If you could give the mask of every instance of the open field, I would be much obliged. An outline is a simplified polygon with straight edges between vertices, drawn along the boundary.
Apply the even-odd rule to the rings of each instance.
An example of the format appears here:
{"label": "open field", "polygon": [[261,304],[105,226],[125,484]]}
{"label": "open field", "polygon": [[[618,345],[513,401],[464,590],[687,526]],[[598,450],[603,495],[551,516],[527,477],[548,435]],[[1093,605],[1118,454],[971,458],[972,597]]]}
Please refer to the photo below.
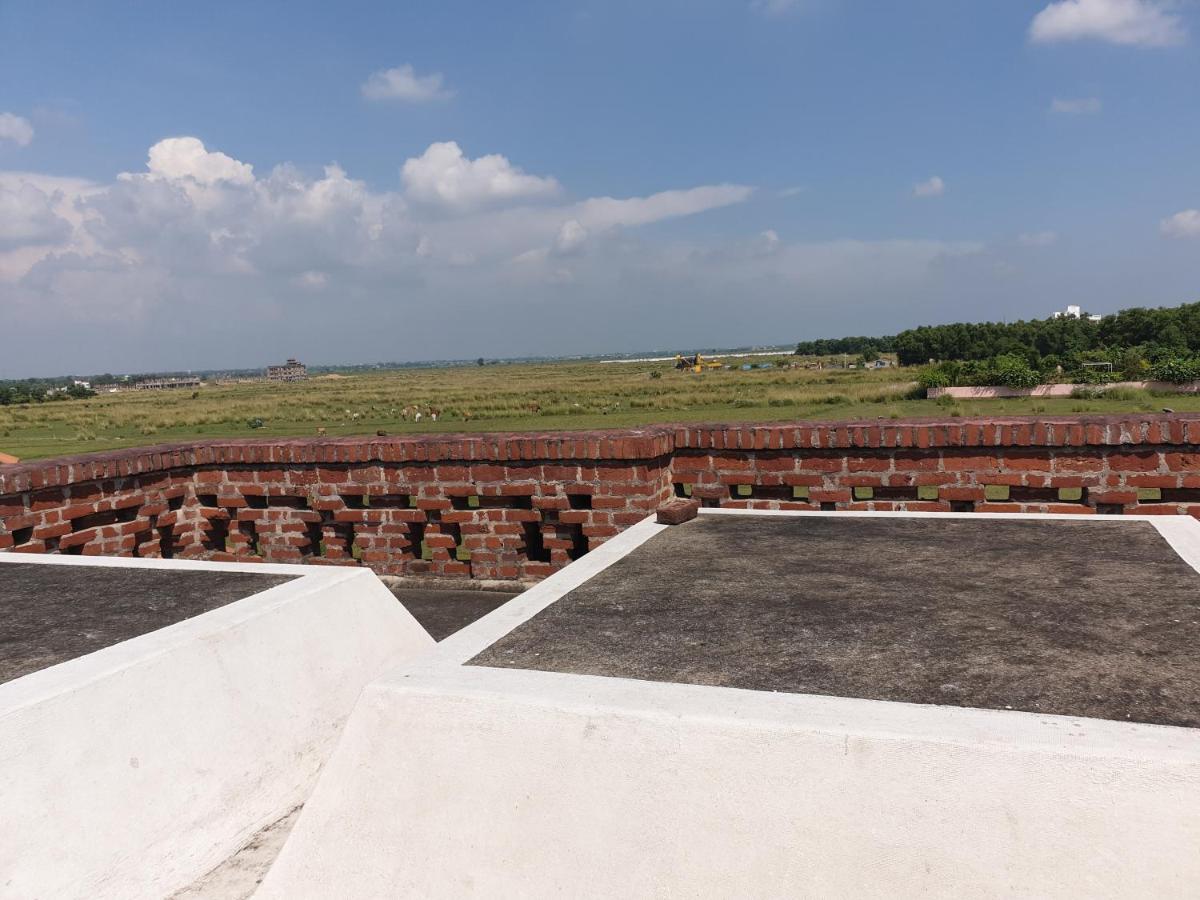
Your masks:
{"label": "open field", "polygon": [[[1029,398],[948,402],[918,399],[912,369],[885,369],[880,371],[816,369],[721,370],[700,374],[675,372],[670,363],[570,363],[399,370],[348,376],[318,376],[304,382],[210,386],[197,390],[133,392],[38,405],[0,406],[0,450],[26,459],[201,438],[316,435],[320,427],[330,436],[481,431],[593,429],[673,422],[895,418],[917,416],[1091,413],[1158,410],[1165,406],[1181,411],[1200,411],[1200,396],[1157,397],[1141,392],[1094,400]],[[405,406],[441,409],[438,422],[403,420]],[[252,419],[262,419],[263,427],[250,428]]]}

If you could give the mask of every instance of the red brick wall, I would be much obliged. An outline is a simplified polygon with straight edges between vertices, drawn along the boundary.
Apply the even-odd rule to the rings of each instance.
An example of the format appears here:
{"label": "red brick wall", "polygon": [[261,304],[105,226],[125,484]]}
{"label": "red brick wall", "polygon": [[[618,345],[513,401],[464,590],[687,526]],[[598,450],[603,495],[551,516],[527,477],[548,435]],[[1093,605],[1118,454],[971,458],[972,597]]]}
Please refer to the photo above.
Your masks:
{"label": "red brick wall", "polygon": [[729,508],[951,510],[1200,515],[1200,416],[1138,416],[1121,418],[968,420],[753,426],[663,426],[622,432],[375,439],[243,441],[161,447],[0,467],[0,550],[278,561],[369,566],[381,573],[513,578],[542,577],[654,511],[674,494]]}

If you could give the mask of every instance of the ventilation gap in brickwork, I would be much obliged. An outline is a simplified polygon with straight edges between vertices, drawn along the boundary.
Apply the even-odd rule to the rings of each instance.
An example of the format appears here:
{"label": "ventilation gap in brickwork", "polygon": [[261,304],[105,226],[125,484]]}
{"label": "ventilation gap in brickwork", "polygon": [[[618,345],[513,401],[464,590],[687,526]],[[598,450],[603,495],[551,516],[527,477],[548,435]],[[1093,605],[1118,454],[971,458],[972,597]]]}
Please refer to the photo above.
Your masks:
{"label": "ventilation gap in brickwork", "polygon": [[204,530],[201,542],[203,549],[221,552],[226,551],[229,527],[227,520],[223,519],[208,520],[207,526]]}
{"label": "ventilation gap in brickwork", "polygon": [[509,495],[505,496],[497,496],[479,497],[480,508],[508,509],[532,509],[532,495]]}
{"label": "ventilation gap in brickwork", "polygon": [[290,496],[285,495],[279,496],[269,497],[268,506],[276,508],[287,508],[299,510],[307,510],[309,507],[307,498],[302,496]]}
{"label": "ventilation gap in brickwork", "polygon": [[14,545],[19,546],[27,543],[32,539],[33,527],[29,527],[14,529],[12,533]]}
{"label": "ventilation gap in brickwork", "polygon": [[174,530],[172,526],[166,526],[158,528],[158,537],[161,557],[165,559],[173,558],[174,552]]}
{"label": "ventilation gap in brickwork", "polygon": [[424,541],[426,527],[426,523],[418,522],[409,523],[408,529],[410,544],[410,551],[415,558],[421,558],[423,551],[422,545]]}
{"label": "ventilation gap in brickwork", "polygon": [[975,501],[971,500],[959,500],[950,502],[951,512],[967,513],[975,511]]}
{"label": "ventilation gap in brickwork", "polygon": [[336,523],[326,526],[332,532],[334,536],[341,540],[344,552],[351,557],[356,558],[354,549],[355,533],[353,523]]}
{"label": "ventilation gap in brickwork", "polygon": [[1125,510],[1123,504],[1109,503],[1098,503],[1096,506],[1096,513],[1102,515],[1123,515]]}
{"label": "ventilation gap in brickwork", "polygon": [[406,493],[393,493],[391,494],[384,494],[377,497],[372,496],[370,503],[371,508],[392,509],[402,509],[411,507],[411,495]]}
{"label": "ventilation gap in brickwork", "polygon": [[60,550],[58,548],[58,539],[54,539],[55,543],[55,550],[64,555],[82,555],[84,546],[83,544],[76,544]]}
{"label": "ventilation gap in brickwork", "polygon": [[688,489],[689,485],[682,482],[674,482],[674,496],[682,498],[690,496],[689,490]]}
{"label": "ventilation gap in brickwork", "polygon": [[544,545],[543,537],[540,528],[540,522],[524,522],[523,526],[525,542],[525,552],[528,560],[536,562],[551,562],[551,557],[550,551]]}
{"label": "ventilation gap in brickwork", "polygon": [[898,486],[875,486],[872,490],[872,499],[882,501],[918,501],[918,492],[916,487]]}
{"label": "ventilation gap in brickwork", "polygon": [[248,508],[261,510],[268,508],[268,497],[264,495],[246,495],[245,498]]}
{"label": "ventilation gap in brickwork", "polygon": [[1139,492],[1138,504],[1171,503],[1200,503],[1200,489],[1194,488],[1163,488],[1158,492],[1158,496],[1154,496],[1152,492]]}
{"label": "ventilation gap in brickwork", "polygon": [[1046,503],[1069,502],[1082,502],[1082,500],[1068,500],[1064,501],[1059,499],[1059,489],[1049,487],[1030,487],[1014,486],[1009,489],[1009,501],[1020,503]]}
{"label": "ventilation gap in brickwork", "polygon": [[770,500],[789,501],[796,500],[792,486],[788,485],[766,486],[759,486],[757,485],[753,487],[753,498]]}
{"label": "ventilation gap in brickwork", "polygon": [[837,506],[836,502],[832,501],[822,501],[820,504],[820,511],[837,511]]}
{"label": "ventilation gap in brickwork", "polygon": [[471,506],[471,497],[467,496],[451,496],[450,499],[453,510],[467,510],[474,507]]}
{"label": "ventilation gap in brickwork", "polygon": [[[51,554],[56,554],[61,552],[59,547],[60,543],[60,537],[52,537],[44,540],[45,552]],[[80,553],[82,552],[82,545],[77,545]]]}
{"label": "ventilation gap in brickwork", "polygon": [[710,497],[705,497],[700,500],[703,507],[714,508],[718,508],[722,505],[718,498]]}
{"label": "ventilation gap in brickwork", "polygon": [[216,494],[197,494],[196,497],[199,504],[204,507],[210,508],[214,508],[218,507],[218,499]]}
{"label": "ventilation gap in brickwork", "polygon": [[567,551],[568,555],[571,560],[577,560],[588,552],[588,539],[583,535],[582,525],[576,525],[568,526],[565,534],[561,527],[558,533],[560,537],[568,537],[572,542],[572,547]]}
{"label": "ventilation gap in brickwork", "polygon": [[180,495],[168,498],[167,499],[167,506],[169,511],[177,511],[181,509],[184,503],[185,497],[182,493]]}
{"label": "ventilation gap in brickwork", "polygon": [[120,521],[129,521],[136,516],[136,508],[131,507],[135,516],[121,519],[118,511],[103,511],[82,516],[71,520],[71,526],[74,531],[78,531],[115,524]]}
{"label": "ventilation gap in brickwork", "polygon": [[258,538],[256,525],[254,521],[250,520],[238,521],[238,527],[239,531],[246,539],[248,548],[251,554],[257,556],[261,556],[258,545]]}
{"label": "ventilation gap in brickwork", "polygon": [[304,547],[300,548],[302,555],[324,556],[324,537],[322,525],[319,521],[314,523],[306,523],[306,527],[305,532],[308,539],[308,544]]}
{"label": "ventilation gap in brickwork", "polygon": [[745,500],[755,497],[760,488],[754,485],[729,485],[728,487],[730,498],[737,500]]}
{"label": "ventilation gap in brickwork", "polygon": [[574,510],[590,510],[593,508],[592,495],[584,493],[568,493],[567,496],[570,508]]}

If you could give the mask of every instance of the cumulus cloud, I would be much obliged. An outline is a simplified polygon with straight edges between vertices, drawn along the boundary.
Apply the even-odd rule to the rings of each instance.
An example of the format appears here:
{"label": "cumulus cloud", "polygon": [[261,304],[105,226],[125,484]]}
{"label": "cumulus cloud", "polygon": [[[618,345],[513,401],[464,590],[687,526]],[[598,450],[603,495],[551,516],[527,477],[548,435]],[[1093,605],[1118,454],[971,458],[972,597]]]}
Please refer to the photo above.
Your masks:
{"label": "cumulus cloud", "polygon": [[561,255],[568,255],[579,252],[583,248],[588,236],[588,230],[576,219],[568,219],[560,228],[555,240],[555,251]]}
{"label": "cumulus cloud", "polygon": [[448,99],[455,93],[443,86],[444,78],[441,73],[434,73],[424,76],[418,76],[411,64],[405,64],[398,67],[378,71],[370,75],[360,88],[364,97],[370,100],[391,100],[414,103],[420,103]]}
{"label": "cumulus cloud", "polygon": [[398,187],[378,192],[334,164],[315,176],[284,163],[266,173],[189,135],[164,139],[150,148],[143,170],[121,173],[109,184],[0,172],[0,303],[11,309],[57,310],[65,320],[110,321],[185,315],[193,306],[209,309],[215,318],[283,315],[288,308],[324,297],[336,274],[339,296],[387,296],[400,289],[484,293],[507,274],[511,260],[526,253],[525,283],[565,283],[574,279],[573,267],[584,264],[596,239],[603,250],[615,248],[618,230],[729,205],[748,196],[750,188],[716,185],[630,198],[564,201],[555,178],[529,175],[500,155],[467,158],[455,143],[435,144],[403,165]]}
{"label": "cumulus cloud", "polygon": [[1177,213],[1163,220],[1160,224],[1160,231],[1164,236],[1177,239],[1200,238],[1200,209],[1189,209]]}
{"label": "cumulus cloud", "polygon": [[559,184],[554,178],[529,175],[511,164],[507,158],[498,154],[485,155],[473,160],[466,157],[457,142],[432,143],[421,156],[407,160],[402,167],[401,176],[408,195],[416,201],[455,210],[466,210],[503,202],[535,200],[553,196],[559,192]]}
{"label": "cumulus cloud", "polygon": [[1051,112],[1058,114],[1071,115],[1082,115],[1097,114],[1102,111],[1102,103],[1099,98],[1091,97],[1087,98],[1064,99],[1058,98],[1053,99],[1050,108]]}
{"label": "cumulus cloud", "polygon": [[914,185],[912,191],[914,197],[921,198],[941,197],[945,192],[946,187],[945,183],[941,177],[935,175],[928,179]]}
{"label": "cumulus cloud", "polygon": [[65,239],[71,232],[71,225],[55,211],[56,197],[34,185],[24,181],[9,186],[0,181],[0,251],[26,245],[55,244]]}
{"label": "cumulus cloud", "polygon": [[1,112],[0,117],[0,141],[9,141],[23,147],[28,145],[32,142],[34,135],[34,130],[30,122],[24,118],[8,112]]}
{"label": "cumulus cloud", "polygon": [[1030,26],[1029,35],[1032,42],[1051,43],[1082,40],[1097,40],[1120,45],[1147,47],[1159,47],[1179,44],[1186,40],[1186,31],[1180,16],[1169,11],[1168,4],[1154,0],[1056,0],[1037,13]]}
{"label": "cumulus cloud", "polygon": [[161,140],[149,149],[147,168],[151,176],[167,179],[190,179],[202,185],[230,182],[237,184],[249,184],[254,180],[253,167],[220,152],[209,151],[199,139],[192,137],[178,137]]}

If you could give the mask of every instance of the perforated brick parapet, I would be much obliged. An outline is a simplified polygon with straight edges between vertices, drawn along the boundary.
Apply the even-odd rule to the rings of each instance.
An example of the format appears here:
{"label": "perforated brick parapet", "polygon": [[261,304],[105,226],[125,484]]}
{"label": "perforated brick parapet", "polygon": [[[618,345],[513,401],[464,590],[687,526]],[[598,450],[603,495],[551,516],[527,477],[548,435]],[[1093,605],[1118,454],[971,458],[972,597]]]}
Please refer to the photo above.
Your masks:
{"label": "perforated brick parapet", "polygon": [[1097,418],[968,420],[738,426],[664,426],[618,432],[215,442],[157,447],[0,467],[0,550],[139,556],[170,556],[369,566],[382,574],[432,574],[489,578],[539,578],[561,567],[678,496],[694,498],[704,505],[736,508],[1200,514],[1200,415]]}

